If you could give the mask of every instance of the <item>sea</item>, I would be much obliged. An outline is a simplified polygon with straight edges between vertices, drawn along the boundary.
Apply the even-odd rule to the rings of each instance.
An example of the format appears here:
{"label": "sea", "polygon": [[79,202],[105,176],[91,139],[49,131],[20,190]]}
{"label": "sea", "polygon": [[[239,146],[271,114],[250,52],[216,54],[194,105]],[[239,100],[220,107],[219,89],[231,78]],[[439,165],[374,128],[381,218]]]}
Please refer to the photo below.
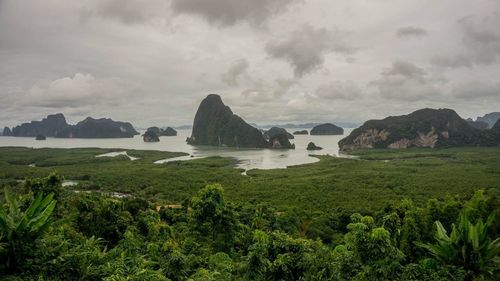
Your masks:
{"label": "sea", "polygon": [[[289,166],[312,163],[320,160],[312,155],[331,155],[341,157],[347,157],[339,153],[338,141],[348,135],[354,129],[348,128],[344,130],[344,135],[313,136],[309,135],[295,135],[295,139],[289,141],[295,144],[295,149],[259,149],[237,148],[206,146],[194,146],[186,143],[186,138],[191,135],[191,130],[178,130],[178,135],[173,137],[164,136],[160,137],[160,142],[152,143],[145,143],[139,134],[133,138],[107,139],[86,139],[48,138],[43,141],[38,141],[34,138],[22,137],[0,137],[0,147],[15,146],[19,147],[42,148],[84,148],[88,147],[97,148],[104,148],[123,149],[123,153],[129,150],[154,150],[161,151],[184,152],[190,155],[180,157],[157,161],[157,164],[175,160],[188,161],[194,159],[211,156],[215,156],[228,157],[236,159],[236,167],[246,170],[255,169],[265,169],[286,168]],[[312,141],[323,150],[311,151],[306,150],[307,144]],[[286,130],[290,133],[305,129],[309,131],[311,128],[295,128]]]}

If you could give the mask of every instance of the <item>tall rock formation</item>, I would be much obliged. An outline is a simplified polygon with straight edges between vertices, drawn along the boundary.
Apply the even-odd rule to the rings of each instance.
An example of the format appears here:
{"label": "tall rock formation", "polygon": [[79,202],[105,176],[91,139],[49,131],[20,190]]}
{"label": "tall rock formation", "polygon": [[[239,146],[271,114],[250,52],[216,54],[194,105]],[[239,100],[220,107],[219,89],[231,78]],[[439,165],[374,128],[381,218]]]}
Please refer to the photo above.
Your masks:
{"label": "tall rock formation", "polygon": [[195,116],[191,137],[187,139],[187,143],[195,145],[207,145],[235,147],[264,148],[268,147],[268,144],[259,130],[246,123],[243,119],[233,113],[230,108],[223,103],[221,97],[217,95],[210,94],[202,101]]}

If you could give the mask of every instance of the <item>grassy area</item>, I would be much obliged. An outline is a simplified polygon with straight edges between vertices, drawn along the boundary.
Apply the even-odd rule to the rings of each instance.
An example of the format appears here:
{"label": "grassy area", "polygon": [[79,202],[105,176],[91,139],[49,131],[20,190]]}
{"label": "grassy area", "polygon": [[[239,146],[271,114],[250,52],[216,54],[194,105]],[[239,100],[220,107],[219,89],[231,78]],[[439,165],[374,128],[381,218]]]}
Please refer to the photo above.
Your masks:
{"label": "grassy area", "polygon": [[279,208],[294,206],[310,211],[342,208],[354,211],[368,211],[379,210],[388,204],[406,198],[411,198],[418,203],[423,203],[430,198],[442,198],[448,195],[468,196],[478,189],[484,189],[491,197],[500,198],[500,148],[461,148],[432,150],[428,149],[410,149],[401,151],[387,150],[370,150],[355,152],[359,159],[351,159],[322,156],[320,162],[281,169],[247,171],[248,176],[241,175],[241,170],[233,168],[234,159],[215,157],[186,161],[177,161],[159,165],[152,163],[157,160],[184,155],[179,153],[127,150],[129,155],[141,158],[132,162],[125,156],[96,158],[96,155],[118,150],[92,148],[84,149],[54,149],[0,148],[0,183],[6,183],[26,178],[45,176],[53,171],[57,171],[67,179],[80,181],[79,189],[97,189],[129,193],[162,203],[177,203],[191,196],[207,184],[222,183],[229,199],[238,202],[269,203]]}

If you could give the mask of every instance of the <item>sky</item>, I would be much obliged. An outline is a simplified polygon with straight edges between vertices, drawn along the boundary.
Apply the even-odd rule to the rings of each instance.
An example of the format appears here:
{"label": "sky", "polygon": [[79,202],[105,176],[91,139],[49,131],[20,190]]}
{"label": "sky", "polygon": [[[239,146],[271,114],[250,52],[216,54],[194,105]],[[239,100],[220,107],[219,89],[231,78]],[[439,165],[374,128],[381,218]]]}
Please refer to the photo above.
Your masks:
{"label": "sky", "polygon": [[137,127],[190,125],[200,102],[207,94],[219,94],[231,109],[250,123],[265,124],[316,122],[360,122],[408,113],[424,107],[454,109],[464,118],[480,116],[500,109],[500,1],[494,0],[262,0],[94,0],[79,1],[58,0],[0,0],[0,126],[12,126],[59,112],[64,113],[70,123],[76,123],[88,116],[132,122]]}

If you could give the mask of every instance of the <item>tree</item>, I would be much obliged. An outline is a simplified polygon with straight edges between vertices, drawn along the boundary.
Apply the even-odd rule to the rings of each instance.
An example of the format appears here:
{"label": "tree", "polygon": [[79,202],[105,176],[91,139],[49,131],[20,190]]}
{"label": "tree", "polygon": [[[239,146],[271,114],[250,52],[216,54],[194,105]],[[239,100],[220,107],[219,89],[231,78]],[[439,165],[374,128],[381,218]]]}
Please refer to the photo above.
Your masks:
{"label": "tree", "polygon": [[35,179],[31,179],[26,181],[25,185],[28,189],[36,194],[41,193],[44,195],[53,194],[55,200],[59,200],[63,189],[62,186],[63,178],[55,172],[44,178]]}
{"label": "tree", "polygon": [[56,205],[56,200],[53,199],[54,195],[52,193],[46,196],[41,193],[38,194],[26,210],[22,210],[22,204],[6,190],[5,194],[7,213],[4,209],[0,208],[0,242],[4,243],[6,255],[6,266],[9,271],[15,270],[23,255],[36,238],[40,237],[49,225],[51,216]]}
{"label": "tree", "polygon": [[231,247],[234,242],[234,236],[236,221],[232,210],[225,201],[223,187],[219,184],[212,185],[209,185],[202,189],[197,195],[192,198],[192,211],[191,216],[194,221],[196,230],[200,232],[204,236],[209,235],[215,247],[226,251]]}
{"label": "tree", "polygon": [[435,237],[437,244],[425,244],[419,243],[420,246],[428,250],[430,254],[443,264],[459,266],[463,268],[467,271],[468,277],[470,279],[475,276],[482,276],[491,277],[499,273],[498,258],[500,251],[500,237],[493,241],[488,235],[488,229],[492,226],[494,219],[494,214],[490,215],[484,224],[481,218],[474,225],[468,218],[467,212],[463,211],[457,224],[453,224],[451,233],[448,235],[446,230],[443,226],[440,221],[435,221],[436,229]]}

